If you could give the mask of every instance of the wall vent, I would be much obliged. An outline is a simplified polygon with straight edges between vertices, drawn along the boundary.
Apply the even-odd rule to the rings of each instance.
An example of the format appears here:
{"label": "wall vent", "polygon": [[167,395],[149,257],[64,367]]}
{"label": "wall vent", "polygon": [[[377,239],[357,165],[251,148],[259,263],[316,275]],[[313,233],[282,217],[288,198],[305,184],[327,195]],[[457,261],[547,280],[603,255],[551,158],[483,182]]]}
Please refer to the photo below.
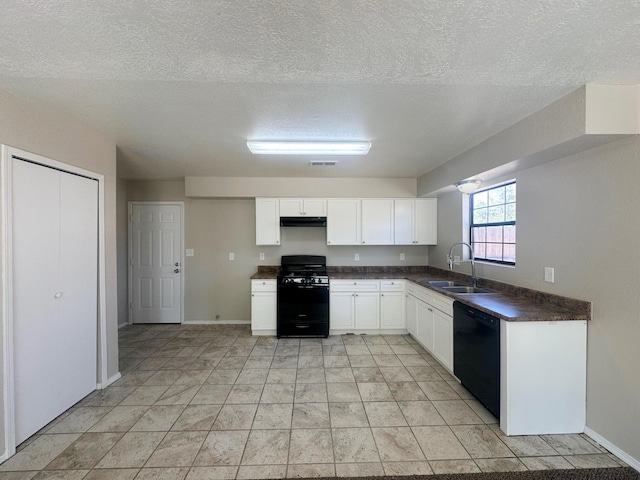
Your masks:
{"label": "wall vent", "polygon": [[336,166],[338,162],[336,161],[310,161],[308,165],[313,167],[316,166]]}

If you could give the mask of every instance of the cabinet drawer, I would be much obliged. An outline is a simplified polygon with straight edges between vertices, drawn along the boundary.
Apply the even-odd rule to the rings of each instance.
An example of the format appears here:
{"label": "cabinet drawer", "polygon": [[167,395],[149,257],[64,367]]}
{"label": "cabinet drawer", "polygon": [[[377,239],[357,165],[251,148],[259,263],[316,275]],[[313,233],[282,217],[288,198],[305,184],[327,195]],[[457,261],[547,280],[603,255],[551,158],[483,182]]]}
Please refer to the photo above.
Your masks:
{"label": "cabinet drawer", "polygon": [[431,303],[432,296],[431,291],[425,288],[412,283],[408,283],[407,289],[407,293],[426,303]]}
{"label": "cabinet drawer", "polygon": [[380,282],[381,286],[381,291],[404,291],[405,287],[405,284],[404,280],[384,280]]}
{"label": "cabinet drawer", "polygon": [[263,291],[271,291],[276,292],[276,280],[267,279],[269,280],[251,280],[251,288],[252,292]]}
{"label": "cabinet drawer", "polygon": [[379,291],[380,287],[380,281],[360,280],[353,280],[330,280],[330,287],[331,291],[347,291],[351,292],[366,291]]}
{"label": "cabinet drawer", "polygon": [[450,298],[443,295],[437,294],[439,293],[432,292],[432,298],[431,304],[436,308],[447,315],[453,316],[453,302],[454,300]]}

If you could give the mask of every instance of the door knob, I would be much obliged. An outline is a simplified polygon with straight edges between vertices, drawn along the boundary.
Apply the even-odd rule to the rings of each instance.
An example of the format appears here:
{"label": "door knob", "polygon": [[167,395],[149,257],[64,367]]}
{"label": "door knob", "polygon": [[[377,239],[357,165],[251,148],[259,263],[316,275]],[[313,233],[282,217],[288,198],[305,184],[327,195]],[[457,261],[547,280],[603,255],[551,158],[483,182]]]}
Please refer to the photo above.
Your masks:
{"label": "door knob", "polygon": [[175,269],[174,272],[174,273],[178,273],[181,271],[179,269]]}

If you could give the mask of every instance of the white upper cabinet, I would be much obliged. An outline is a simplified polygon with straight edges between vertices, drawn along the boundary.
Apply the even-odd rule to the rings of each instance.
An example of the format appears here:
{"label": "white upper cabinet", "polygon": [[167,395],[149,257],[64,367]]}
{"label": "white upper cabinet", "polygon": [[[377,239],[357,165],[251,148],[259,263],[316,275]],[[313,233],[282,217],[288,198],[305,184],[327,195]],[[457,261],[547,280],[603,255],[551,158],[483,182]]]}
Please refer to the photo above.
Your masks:
{"label": "white upper cabinet", "polygon": [[415,208],[414,225],[415,239],[417,244],[430,245],[437,245],[437,198],[422,198],[420,199],[415,199]]}
{"label": "white upper cabinet", "polygon": [[341,199],[307,198],[256,198],[256,245],[280,245],[280,217],[327,217],[327,245],[435,245],[437,241],[437,199],[432,198],[417,199],[413,198],[401,199],[378,198],[362,199],[355,198]]}
{"label": "white upper cabinet", "polygon": [[307,216],[318,217],[325,217],[327,214],[327,200],[319,198],[281,198],[279,207],[280,209],[280,216],[285,217]]}
{"label": "white upper cabinet", "polygon": [[362,199],[362,244],[369,245],[394,245],[394,199]]}
{"label": "white upper cabinet", "polygon": [[396,199],[394,205],[394,243],[397,245],[433,245],[437,244],[437,199],[431,198],[419,199]]}
{"label": "white upper cabinet", "polygon": [[327,245],[361,245],[361,199],[329,199],[327,202]]}
{"label": "white upper cabinet", "polygon": [[256,198],[256,245],[280,245],[280,220],[279,199],[275,198]]}

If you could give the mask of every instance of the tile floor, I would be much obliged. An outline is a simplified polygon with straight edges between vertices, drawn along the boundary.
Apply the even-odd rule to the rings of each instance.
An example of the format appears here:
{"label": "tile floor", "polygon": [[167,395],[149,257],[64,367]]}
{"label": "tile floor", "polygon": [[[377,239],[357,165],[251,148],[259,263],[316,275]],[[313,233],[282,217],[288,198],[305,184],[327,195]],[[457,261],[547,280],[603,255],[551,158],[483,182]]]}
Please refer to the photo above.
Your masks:
{"label": "tile floor", "polygon": [[158,479],[162,480],[245,479],[332,476],[395,475],[563,468],[620,467],[623,463],[584,435],[504,437],[494,418],[427,353],[408,336],[333,336],[326,339],[280,339],[273,337],[252,337],[248,326],[151,325],[126,327],[120,331],[121,379],[102,391],[95,391],[20,446],[17,454],[0,466],[0,479]]}

